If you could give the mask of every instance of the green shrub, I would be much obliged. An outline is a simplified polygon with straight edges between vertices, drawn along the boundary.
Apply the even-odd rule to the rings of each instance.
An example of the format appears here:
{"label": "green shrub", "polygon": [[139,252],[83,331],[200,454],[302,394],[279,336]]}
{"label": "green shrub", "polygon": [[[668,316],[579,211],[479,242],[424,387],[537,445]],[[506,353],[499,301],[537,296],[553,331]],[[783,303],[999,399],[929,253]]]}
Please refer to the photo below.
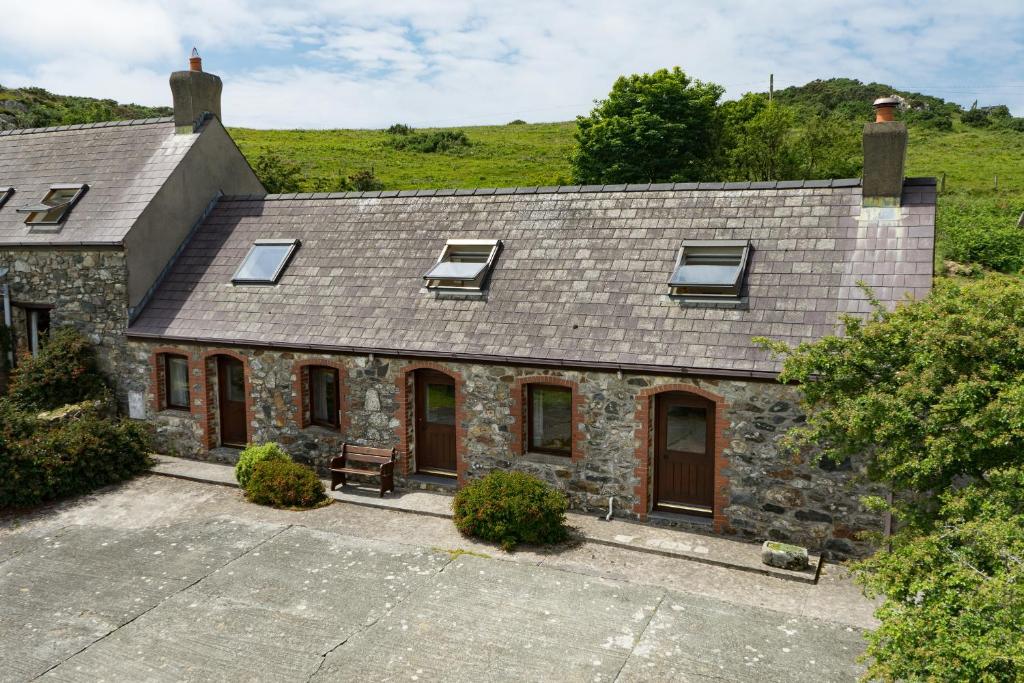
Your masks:
{"label": "green shrub", "polygon": [[[35,421],[32,433],[18,440],[11,437],[16,435],[7,429],[0,430],[0,508],[22,507],[85,492],[129,478],[148,469],[148,434],[143,426],[135,422],[110,420],[94,414],[87,414],[51,427]],[[30,418],[21,418],[22,432],[31,422]]]}
{"label": "green shrub", "polygon": [[411,126],[401,123],[396,123],[387,128],[386,133],[394,135],[407,135],[413,133],[415,129]]}
{"label": "green shrub", "polygon": [[568,539],[568,531],[565,525],[565,515],[568,505],[566,496],[536,477],[525,473],[496,470],[462,488],[456,495],[453,504],[454,522],[461,533],[489,541],[498,542],[506,550],[512,550],[517,543],[539,544],[557,543]]}
{"label": "green shrub", "polygon": [[235,467],[236,478],[241,488],[246,489],[255,467],[256,463],[267,461],[291,461],[291,457],[276,442],[268,442],[261,445],[251,444],[241,452],[239,459]]}
{"label": "green shrub", "polygon": [[105,381],[98,371],[95,352],[88,340],[72,327],[63,327],[51,332],[48,340],[43,343],[38,355],[19,357],[18,365],[12,372],[8,398],[16,407],[26,410],[49,410],[60,406],[103,397],[107,390]]}
{"label": "green shrub", "polygon": [[1010,273],[1019,272],[1024,266],[1024,231],[1017,226],[1021,203],[1021,196],[991,198],[974,195],[970,196],[951,196],[944,199],[937,216],[937,227],[941,257],[961,263],[972,263],[981,265],[989,269]]}
{"label": "green shrub", "polygon": [[271,459],[257,462],[253,468],[245,490],[247,497],[251,502],[281,508],[305,508],[316,507],[328,500],[323,483],[314,471],[304,465],[288,460]]}
{"label": "green shrub", "polygon": [[396,149],[426,153],[446,153],[460,151],[470,146],[471,142],[465,132],[460,130],[438,130],[416,132],[394,137],[389,140],[389,144]]}

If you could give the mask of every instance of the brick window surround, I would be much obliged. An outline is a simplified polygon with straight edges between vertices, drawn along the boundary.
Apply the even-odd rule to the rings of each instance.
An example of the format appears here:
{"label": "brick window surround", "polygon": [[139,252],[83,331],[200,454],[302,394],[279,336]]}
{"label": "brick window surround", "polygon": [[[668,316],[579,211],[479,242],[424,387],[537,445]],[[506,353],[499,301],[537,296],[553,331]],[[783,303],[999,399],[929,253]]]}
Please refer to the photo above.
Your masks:
{"label": "brick window surround", "polygon": [[572,395],[572,442],[569,460],[573,463],[583,459],[582,443],[585,437],[583,426],[584,422],[582,414],[583,399],[576,382],[558,377],[540,375],[536,376],[519,377],[514,380],[511,391],[512,402],[510,412],[512,420],[510,427],[510,447],[513,454],[521,456],[529,451],[527,442],[529,430],[525,421],[529,418],[528,390],[530,385],[544,385],[564,387],[571,389]]}
{"label": "brick window surround", "polygon": [[400,459],[399,470],[407,476],[413,473],[411,464],[414,454],[410,453],[410,444],[414,444],[414,435],[412,431],[415,427],[414,413],[415,407],[415,371],[421,369],[435,370],[452,378],[455,383],[455,440],[457,481],[460,486],[466,482],[466,463],[464,457],[464,444],[466,433],[466,417],[464,405],[464,380],[462,374],[449,368],[443,364],[431,362],[415,362],[401,368],[396,379],[397,388],[395,417],[398,423],[396,434]]}
{"label": "brick window surround", "polygon": [[182,411],[183,409],[175,407],[169,408],[166,401],[166,367],[165,358],[169,355],[179,356],[188,359],[189,367],[189,393],[190,411],[195,405],[194,397],[204,394],[196,392],[195,379],[196,375],[195,371],[196,365],[190,351],[179,347],[161,346],[152,350],[149,361],[150,376],[149,397],[149,402],[153,412],[160,412],[168,409]]}
{"label": "brick window surround", "polygon": [[672,392],[686,393],[709,400],[714,404],[714,441],[713,445],[714,465],[713,530],[717,533],[727,532],[728,524],[723,512],[729,502],[729,480],[725,473],[728,463],[724,453],[727,442],[725,432],[729,424],[726,415],[727,404],[723,397],[690,384],[677,383],[646,388],[638,393],[635,420],[637,427],[635,434],[636,448],[635,454],[636,466],[635,473],[638,483],[634,490],[637,500],[633,511],[642,521],[646,520],[651,508],[650,491],[652,469],[654,417],[655,413],[652,407],[657,395]]}
{"label": "brick window surround", "polygon": [[199,419],[202,430],[204,444],[209,451],[221,445],[218,438],[218,422],[219,398],[215,389],[216,384],[210,381],[212,374],[215,379],[218,371],[217,356],[229,356],[242,362],[245,394],[246,433],[248,438],[252,437],[253,424],[255,416],[249,367],[248,356],[229,349],[212,349],[203,353],[195,359],[195,365],[201,378],[201,399],[193,398],[193,413]]}
{"label": "brick window surround", "polygon": [[[343,362],[321,358],[308,358],[295,361],[292,371],[293,392],[295,397],[295,421],[299,428],[303,429],[312,425],[311,414],[310,389],[310,369],[314,367],[323,367],[337,370],[338,378],[338,430],[343,434],[347,434],[350,426],[350,412],[348,402],[349,398],[346,388],[346,377],[347,369]],[[325,426],[321,429],[330,429]]]}

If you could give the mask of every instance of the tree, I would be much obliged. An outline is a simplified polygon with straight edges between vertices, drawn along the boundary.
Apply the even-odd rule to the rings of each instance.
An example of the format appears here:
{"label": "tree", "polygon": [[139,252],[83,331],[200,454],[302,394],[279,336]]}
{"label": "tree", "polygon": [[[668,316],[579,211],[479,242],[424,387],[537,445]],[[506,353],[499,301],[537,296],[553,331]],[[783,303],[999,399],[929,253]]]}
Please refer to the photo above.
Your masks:
{"label": "tree", "polygon": [[637,74],[618,78],[606,100],[601,100],[588,116],[577,117],[576,148],[571,158],[574,180],[579,183],[616,183],[682,181],[705,179],[712,175],[720,130],[716,107],[724,91],[721,86],[692,79],[676,66],[671,70],[662,69],[650,74]]}
{"label": "tree", "polygon": [[300,167],[296,164],[283,158],[272,152],[265,152],[256,157],[252,167],[259,180],[264,186],[268,193],[274,194],[299,192],[303,181],[303,175]]}
{"label": "tree", "polygon": [[739,176],[747,180],[763,181],[793,178],[799,175],[798,135],[795,129],[796,115],[792,109],[769,103],[742,124],[733,156],[734,168]]}
{"label": "tree", "polygon": [[[912,680],[1020,680],[1024,671],[1024,499],[1024,285],[1019,278],[993,274],[974,281],[941,280],[927,299],[904,304],[889,312],[877,304],[869,319],[844,318],[845,333],[795,347],[762,339],[758,341],[786,357],[780,381],[800,383],[808,416],[806,424],[788,433],[783,441],[791,448],[818,449],[819,456],[840,460],[852,455],[866,456],[869,477],[890,487],[895,494],[891,509],[900,524],[890,546],[856,567],[868,593],[886,596],[878,614],[883,626],[869,635],[870,677]],[[871,503],[882,510],[883,500]]]}

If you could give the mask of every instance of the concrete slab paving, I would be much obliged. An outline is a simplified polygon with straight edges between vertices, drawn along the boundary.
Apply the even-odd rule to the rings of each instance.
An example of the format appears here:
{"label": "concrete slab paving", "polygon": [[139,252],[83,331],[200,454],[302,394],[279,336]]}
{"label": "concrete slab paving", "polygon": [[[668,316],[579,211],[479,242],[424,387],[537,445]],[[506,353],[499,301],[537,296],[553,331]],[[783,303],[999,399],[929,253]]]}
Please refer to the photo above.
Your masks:
{"label": "concrete slab paving", "polygon": [[29,680],[49,669],[48,680],[379,680],[754,680],[759,681],[852,680],[859,670],[854,659],[862,649],[860,626],[871,626],[871,607],[837,566],[816,586],[613,547],[583,544],[506,552],[458,534],[449,520],[342,503],[301,513],[248,505],[236,489],[148,475],[102,492],[0,522],[0,680]]}
{"label": "concrete slab paving", "polygon": [[440,680],[613,681],[661,600],[662,591],[595,578],[581,578],[564,572],[463,555],[437,576],[427,589],[418,592],[381,621],[330,653],[315,680]]}
{"label": "concrete slab paving", "polygon": [[214,520],[197,524],[180,524],[143,532],[95,527],[68,527],[51,536],[34,537],[32,546],[0,565],[0,643],[0,681],[27,680],[42,673],[225,564],[238,557],[278,530],[272,526],[236,520]]}
{"label": "concrete slab paving", "polygon": [[755,608],[727,605],[690,594],[668,593],[632,653],[617,680],[623,682],[710,680],[751,680],[763,683],[801,681],[855,681],[864,670],[856,662],[856,657],[864,649],[861,631],[847,626]]}

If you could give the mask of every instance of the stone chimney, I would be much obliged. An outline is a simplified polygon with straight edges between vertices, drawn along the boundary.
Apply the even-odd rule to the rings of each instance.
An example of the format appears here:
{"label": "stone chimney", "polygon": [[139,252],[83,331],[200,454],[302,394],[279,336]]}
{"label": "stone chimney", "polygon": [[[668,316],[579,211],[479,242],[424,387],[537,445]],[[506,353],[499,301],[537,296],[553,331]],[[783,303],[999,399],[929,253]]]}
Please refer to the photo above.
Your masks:
{"label": "stone chimney", "polygon": [[177,133],[193,133],[203,114],[208,113],[221,119],[221,104],[222,82],[219,77],[202,71],[202,61],[197,50],[193,48],[189,61],[189,70],[173,72],[170,77],[170,85],[173,99],[174,119]]}
{"label": "stone chimney", "polygon": [[904,176],[904,169],[908,136],[907,128],[904,123],[895,121],[895,110],[900,102],[894,96],[876,99],[873,104],[876,114],[876,121],[865,125],[863,133],[864,164],[863,169],[863,206],[884,207],[896,207],[900,205]]}

